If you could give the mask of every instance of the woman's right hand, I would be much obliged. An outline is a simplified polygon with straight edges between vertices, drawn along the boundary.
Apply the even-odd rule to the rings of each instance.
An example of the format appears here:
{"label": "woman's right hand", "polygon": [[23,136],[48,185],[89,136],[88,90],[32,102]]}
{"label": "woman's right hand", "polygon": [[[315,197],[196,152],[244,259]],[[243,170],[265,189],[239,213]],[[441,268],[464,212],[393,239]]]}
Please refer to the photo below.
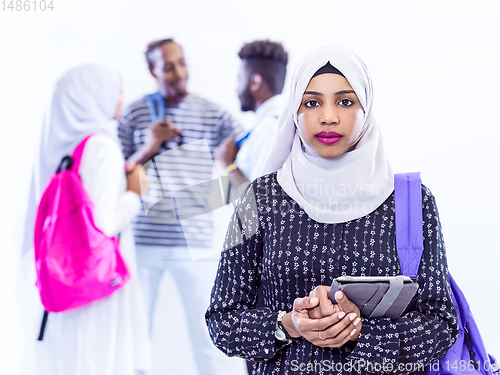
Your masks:
{"label": "woman's right hand", "polygon": [[308,311],[310,319],[317,319],[325,317],[341,311],[339,308],[338,304],[333,304],[331,300],[328,297],[328,293],[330,290],[330,286],[321,285],[318,286],[310,292],[309,297],[317,297],[319,300],[319,305]]}
{"label": "woman's right hand", "polygon": [[292,312],[285,315],[282,320],[282,324],[289,335],[294,338],[299,337],[303,337],[314,345],[321,347],[340,347],[350,340],[356,341],[359,336],[361,325],[359,315],[359,310],[350,313],[349,310],[356,310],[357,308],[352,309],[350,301],[342,295],[342,299],[339,299],[340,310],[345,310],[348,312],[340,311],[336,311],[329,315],[318,319],[312,319],[309,315],[310,310],[319,306],[320,302],[319,297],[307,297],[295,299]]}
{"label": "woman's right hand", "polygon": [[149,189],[149,182],[143,169],[141,164],[133,163],[127,166],[127,172],[126,176],[127,180],[127,190],[136,193],[139,197],[146,193]]}

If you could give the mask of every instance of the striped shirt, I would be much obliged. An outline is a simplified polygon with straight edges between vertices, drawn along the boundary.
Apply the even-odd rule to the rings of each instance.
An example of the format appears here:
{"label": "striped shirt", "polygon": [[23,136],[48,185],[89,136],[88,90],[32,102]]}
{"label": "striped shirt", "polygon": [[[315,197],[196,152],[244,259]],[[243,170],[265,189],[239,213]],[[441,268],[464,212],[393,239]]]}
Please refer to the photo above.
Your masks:
{"label": "striped shirt", "polygon": [[[213,230],[211,208],[219,204],[221,194],[215,172],[213,157],[214,149],[228,136],[240,134],[243,130],[238,122],[227,112],[217,105],[191,93],[185,100],[175,105],[168,105],[165,110],[165,118],[173,120],[175,128],[181,128],[181,137],[172,141],[165,142],[152,160],[145,164],[147,177],[150,183],[150,190],[142,196],[143,206],[134,223],[136,243],[144,245],[191,246],[198,248],[210,248]],[[152,117],[149,112],[147,103],[143,98],[128,106],[120,120],[118,132],[123,148],[123,153],[126,159],[140,148],[145,142]]]}

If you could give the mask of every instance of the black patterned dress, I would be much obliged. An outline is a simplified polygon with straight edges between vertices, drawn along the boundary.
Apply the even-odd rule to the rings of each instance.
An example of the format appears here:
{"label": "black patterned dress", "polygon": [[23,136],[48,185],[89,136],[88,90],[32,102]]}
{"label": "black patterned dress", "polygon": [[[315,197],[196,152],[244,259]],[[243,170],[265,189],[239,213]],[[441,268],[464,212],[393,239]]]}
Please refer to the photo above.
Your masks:
{"label": "black patterned dress", "polygon": [[[395,321],[387,318],[364,319],[358,341],[348,343],[340,348],[320,348],[301,338],[280,348],[275,343],[274,333],[279,310],[291,311],[295,299],[306,296],[318,285],[330,285],[333,279],[341,275],[392,276],[401,274],[395,242],[395,215],[393,194],[373,212],[359,219],[338,224],[325,224],[316,222],[283,190],[273,173],[259,178],[253,182],[241,197],[229,226],[206,318],[212,340],[217,347],[229,356],[236,356],[257,361],[252,374],[317,374],[412,373],[444,355],[456,338],[458,329],[455,310],[451,300],[445,249],[435,198],[426,187],[422,186],[424,249],[418,275],[419,289],[403,316]],[[258,288],[262,284],[265,308],[256,308]]]}

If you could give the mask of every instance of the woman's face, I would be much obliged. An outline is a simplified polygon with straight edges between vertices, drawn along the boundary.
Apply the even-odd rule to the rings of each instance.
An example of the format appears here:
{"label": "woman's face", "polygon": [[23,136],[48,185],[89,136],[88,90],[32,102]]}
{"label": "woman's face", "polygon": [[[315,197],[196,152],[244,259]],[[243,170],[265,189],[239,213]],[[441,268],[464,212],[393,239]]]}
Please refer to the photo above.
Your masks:
{"label": "woman's face", "polygon": [[341,156],[354,144],[362,129],[364,118],[363,109],[352,87],[342,75],[327,73],[312,78],[303,95],[302,101],[298,111],[298,127],[304,141],[320,156],[324,158],[335,158]]}

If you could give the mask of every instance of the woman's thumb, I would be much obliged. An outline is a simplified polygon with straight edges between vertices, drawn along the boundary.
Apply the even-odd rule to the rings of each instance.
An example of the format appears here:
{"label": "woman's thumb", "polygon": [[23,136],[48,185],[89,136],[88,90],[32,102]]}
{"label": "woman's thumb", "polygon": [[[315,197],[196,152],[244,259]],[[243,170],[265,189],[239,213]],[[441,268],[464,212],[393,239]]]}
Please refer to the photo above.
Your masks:
{"label": "woman's thumb", "polygon": [[318,305],[319,301],[320,300],[316,297],[313,297],[309,299],[309,303],[311,307],[314,307]]}

